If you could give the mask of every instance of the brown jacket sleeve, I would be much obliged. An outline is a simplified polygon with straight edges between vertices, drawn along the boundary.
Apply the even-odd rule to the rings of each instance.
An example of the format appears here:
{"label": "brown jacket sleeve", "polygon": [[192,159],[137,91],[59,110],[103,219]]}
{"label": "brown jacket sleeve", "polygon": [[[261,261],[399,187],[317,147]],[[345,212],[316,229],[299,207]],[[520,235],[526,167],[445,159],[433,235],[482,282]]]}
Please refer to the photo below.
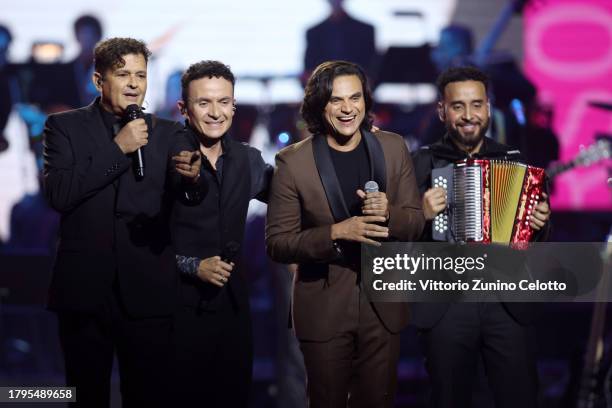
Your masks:
{"label": "brown jacket sleeve", "polygon": [[271,185],[267,214],[266,235],[266,247],[268,255],[277,262],[286,263],[328,262],[334,259],[337,255],[331,239],[331,225],[324,225],[306,229],[302,229],[302,218],[301,199],[308,199],[308,197],[300,197],[290,168],[281,151],[276,158],[276,166]]}
{"label": "brown jacket sleeve", "polygon": [[389,236],[399,241],[416,241],[420,237],[425,225],[425,221],[421,205],[421,201],[416,181],[413,163],[406,147],[402,140],[401,145],[401,164],[398,184],[397,189],[396,198],[393,202],[389,202]]}

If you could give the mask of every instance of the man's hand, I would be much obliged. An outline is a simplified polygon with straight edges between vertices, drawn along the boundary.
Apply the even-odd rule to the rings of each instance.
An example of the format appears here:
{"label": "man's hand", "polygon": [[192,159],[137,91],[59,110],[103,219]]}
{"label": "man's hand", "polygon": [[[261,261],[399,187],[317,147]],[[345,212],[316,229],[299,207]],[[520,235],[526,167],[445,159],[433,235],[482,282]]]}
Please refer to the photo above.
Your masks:
{"label": "man's hand", "polygon": [[219,287],[223,287],[228,280],[232,271],[234,264],[223,262],[219,256],[216,256],[208,258],[201,261],[198,268],[197,275],[202,281],[207,282]]}
{"label": "man's hand", "polygon": [[369,244],[380,247],[381,243],[369,238],[387,238],[389,229],[374,223],[382,223],[386,222],[385,217],[379,216],[364,216],[360,217],[354,216],[336,224],[333,224],[331,228],[331,240],[343,240],[359,242]]}
{"label": "man's hand", "polygon": [[447,205],[447,201],[446,190],[440,187],[436,187],[427,190],[423,195],[422,204],[424,215],[426,220],[433,220],[435,217],[437,215],[445,209]]}
{"label": "man's hand", "polygon": [[362,209],[362,213],[365,215],[381,216],[385,218],[385,223],[389,217],[388,205],[388,201],[385,192],[376,192],[366,193],[362,190],[358,188],[357,194],[363,201]]}
{"label": "man's hand", "polygon": [[126,154],[131,153],[135,151],[139,148],[146,145],[148,142],[148,130],[147,125],[144,119],[140,118],[129,122],[124,126],[115,137],[114,140],[125,155]]}
{"label": "man's hand", "polygon": [[546,193],[542,193],[543,201],[539,202],[529,218],[529,224],[533,230],[537,231],[541,230],[548,221],[550,217],[550,208],[548,202],[548,196]]}
{"label": "man's hand", "polygon": [[189,151],[182,151],[177,155],[172,157],[172,159],[175,163],[175,170],[182,176],[187,180],[193,183],[197,182],[199,178],[202,159],[200,153],[196,151],[191,152]]}

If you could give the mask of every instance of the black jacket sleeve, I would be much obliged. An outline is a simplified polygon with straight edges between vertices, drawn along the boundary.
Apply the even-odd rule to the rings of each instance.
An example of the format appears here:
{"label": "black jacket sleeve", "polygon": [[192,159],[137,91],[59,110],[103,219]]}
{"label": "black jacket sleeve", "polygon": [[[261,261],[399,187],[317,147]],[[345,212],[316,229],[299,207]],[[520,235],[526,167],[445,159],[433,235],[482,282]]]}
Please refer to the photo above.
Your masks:
{"label": "black jacket sleeve", "polygon": [[130,161],[115,142],[109,139],[107,144],[102,148],[94,151],[86,157],[76,157],[72,138],[85,137],[89,135],[75,134],[70,132],[66,126],[57,117],[52,115],[47,120],[43,134],[43,154],[44,158],[43,181],[44,194],[51,207],[60,212],[67,212],[111,183],[130,167]]}

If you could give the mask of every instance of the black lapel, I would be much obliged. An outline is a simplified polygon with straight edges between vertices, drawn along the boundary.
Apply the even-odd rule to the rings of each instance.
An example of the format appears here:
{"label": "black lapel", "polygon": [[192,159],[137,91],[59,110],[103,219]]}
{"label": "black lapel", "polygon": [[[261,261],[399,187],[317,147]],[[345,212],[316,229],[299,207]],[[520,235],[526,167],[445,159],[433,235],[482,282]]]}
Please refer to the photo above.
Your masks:
{"label": "black lapel", "polygon": [[[91,143],[98,148],[103,148],[107,146],[109,142],[109,135],[104,120],[100,111],[99,103],[100,97],[97,97],[91,104],[84,108],[87,113],[85,126],[87,130],[87,133],[91,135]],[[119,186],[121,177],[116,177],[112,183],[112,184],[116,190]]]}
{"label": "black lapel", "polygon": [[100,112],[97,103],[98,99],[83,109],[87,112],[86,119],[88,120],[86,125],[87,131],[91,136],[92,142],[99,148],[103,147],[107,145],[109,140],[109,136],[107,132],[106,126]]}
{"label": "black lapel", "polygon": [[[225,135],[223,142],[223,151],[222,178],[220,188],[220,202],[225,204],[237,202],[234,197],[243,193],[242,189],[246,191],[245,195],[249,197],[248,202],[250,198],[251,182],[250,163],[247,149],[239,143],[229,138],[229,135]],[[228,208],[221,208],[222,212]]]}
{"label": "black lapel", "polygon": [[157,136],[154,136],[156,120],[152,114],[145,114],[144,120],[147,125],[148,133],[148,143],[150,147],[148,148],[145,147],[143,150],[145,167],[146,167],[148,162],[150,166],[157,161],[155,159],[156,154],[155,150],[161,148],[156,142]]}
{"label": "black lapel", "polygon": [[362,129],[361,131],[369,159],[371,179],[377,182],[379,186],[379,191],[386,192],[386,174],[385,159],[382,147],[378,139],[370,132]]}
{"label": "black lapel", "polygon": [[324,135],[314,135],[312,144],[315,163],[333,216],[337,223],[350,217],[348,209],[344,200],[338,179],[333,165],[326,138]]}

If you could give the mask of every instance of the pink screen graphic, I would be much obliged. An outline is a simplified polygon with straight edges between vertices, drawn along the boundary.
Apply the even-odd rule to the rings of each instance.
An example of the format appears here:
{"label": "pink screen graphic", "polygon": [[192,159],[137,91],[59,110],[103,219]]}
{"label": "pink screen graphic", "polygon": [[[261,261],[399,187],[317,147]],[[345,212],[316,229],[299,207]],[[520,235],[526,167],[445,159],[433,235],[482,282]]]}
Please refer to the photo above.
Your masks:
{"label": "pink screen graphic", "polygon": [[[589,106],[589,102],[594,101],[612,104],[612,0],[556,0],[552,1],[536,1],[525,9],[525,72],[538,88],[540,101],[551,104],[554,111],[553,128],[559,139],[561,161],[566,162],[575,157],[581,150],[594,142],[596,133],[612,134],[612,110],[604,110]],[[551,200],[552,209],[612,210],[612,190],[608,188],[606,182],[609,177],[610,159],[590,167],[574,169],[557,176],[555,190]]]}

